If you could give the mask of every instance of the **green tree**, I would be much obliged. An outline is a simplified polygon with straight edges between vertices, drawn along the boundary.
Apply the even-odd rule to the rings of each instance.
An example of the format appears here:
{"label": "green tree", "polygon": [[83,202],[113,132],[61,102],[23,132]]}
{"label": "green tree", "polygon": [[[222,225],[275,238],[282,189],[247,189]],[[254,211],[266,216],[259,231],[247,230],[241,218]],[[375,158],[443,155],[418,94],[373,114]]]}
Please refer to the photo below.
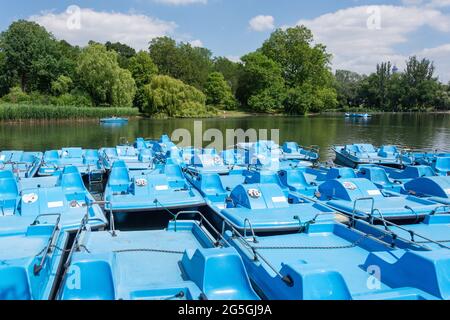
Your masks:
{"label": "green tree", "polygon": [[363,76],[359,75],[358,73],[346,70],[336,70],[335,76],[336,84],[337,97],[338,103],[341,108],[349,107],[352,108],[359,107],[361,104],[359,90]]}
{"label": "green tree", "polygon": [[182,42],[177,45],[176,41],[168,37],[160,37],[152,40],[150,44],[149,50],[151,58],[158,67],[160,73],[167,75],[180,80],[199,89],[203,89],[209,74],[212,69],[212,55],[211,51],[205,48],[194,47],[187,43]]}
{"label": "green tree", "polygon": [[418,60],[417,57],[413,56],[406,63],[406,69],[403,75],[403,84],[407,90],[406,90],[402,100],[405,107],[416,110],[424,110],[427,108],[432,107],[437,93],[439,89],[439,84],[437,80],[434,76],[435,68],[433,62],[427,59]]}
{"label": "green tree", "polygon": [[6,73],[18,80],[23,91],[28,92],[35,90],[39,90],[45,92],[49,92],[51,87],[51,82],[57,78],[60,73],[60,67],[59,63],[60,59],[57,43],[53,36],[49,33],[41,26],[33,22],[22,20],[12,23],[6,31],[1,34],[0,39],[0,51],[4,52]]}
{"label": "green tree", "polygon": [[225,57],[216,57],[213,61],[213,69],[214,71],[222,73],[225,79],[231,88],[234,95],[236,94],[239,84],[239,80],[241,75],[242,69],[242,64],[234,62],[230,60]]}
{"label": "green tree", "polygon": [[51,86],[51,90],[53,94],[57,96],[68,93],[71,89],[73,85],[73,82],[71,78],[63,75],[60,75],[56,80],[52,82]]}
{"label": "green tree", "polygon": [[288,87],[293,87],[301,85],[306,82],[319,86],[330,86],[332,77],[329,67],[331,55],[326,52],[326,48],[321,44],[313,45],[313,35],[311,31],[304,26],[299,26],[292,28],[288,28],[285,30],[279,29],[272,33],[269,39],[265,41],[260,51],[281,66],[284,78]]}
{"label": "green tree", "polygon": [[109,40],[105,45],[108,51],[115,51],[118,55],[118,62],[120,67],[126,69],[128,68],[129,61],[132,57],[136,55],[136,50],[125,44],[119,42],[113,43],[112,44]]}
{"label": "green tree", "polygon": [[231,91],[230,87],[225,80],[223,74],[218,72],[212,72],[209,76],[205,86],[205,90],[204,91],[207,97],[206,102],[208,105],[212,105],[221,109],[232,110],[236,108],[236,101]]}
{"label": "green tree", "polygon": [[142,112],[143,110],[145,98],[144,93],[144,86],[150,83],[153,77],[158,73],[158,69],[147,52],[141,51],[129,60],[128,69],[131,73],[136,84],[137,89],[134,101],[134,105],[138,107]]}
{"label": "green tree", "polygon": [[388,90],[389,84],[392,74],[392,66],[390,62],[385,63],[377,64],[376,72],[368,76],[363,82],[360,89],[360,93],[363,98],[364,96],[364,102],[365,106],[379,110],[389,110],[390,104],[388,98]]}
{"label": "green tree", "polygon": [[205,104],[206,98],[204,94],[194,87],[188,85],[179,80],[163,75],[160,75],[153,77],[151,83],[145,86],[144,90],[146,101],[144,108],[145,112],[150,115],[166,116],[171,117],[191,117],[204,116],[208,114]]}
{"label": "green tree", "polygon": [[[243,65],[242,75],[239,81],[240,84],[237,93],[238,98],[243,105],[247,106],[256,111],[267,112],[272,112],[282,109],[282,104],[285,97],[285,87],[280,66],[276,62],[259,52],[254,52],[242,57]],[[267,98],[267,102],[262,100]]]}
{"label": "green tree", "polygon": [[117,53],[114,51],[108,51],[105,46],[97,44],[92,44],[82,50],[80,55],[77,70],[80,84],[90,95],[96,105],[100,105],[105,104],[113,106],[127,107],[131,107],[135,92],[135,83],[129,71],[120,68],[117,61]]}

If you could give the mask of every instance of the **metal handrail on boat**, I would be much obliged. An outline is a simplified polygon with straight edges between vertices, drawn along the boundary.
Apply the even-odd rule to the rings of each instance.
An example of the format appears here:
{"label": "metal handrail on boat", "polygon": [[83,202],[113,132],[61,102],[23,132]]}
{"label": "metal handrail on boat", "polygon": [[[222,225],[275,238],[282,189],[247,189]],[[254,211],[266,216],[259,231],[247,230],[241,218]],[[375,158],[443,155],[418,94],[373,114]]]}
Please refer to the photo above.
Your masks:
{"label": "metal handrail on boat", "polygon": [[244,221],[244,237],[247,237],[247,223],[249,226],[250,230],[252,234],[254,244],[258,242],[251,222],[247,217]]}
{"label": "metal handrail on boat", "polygon": [[375,199],[372,197],[365,197],[363,198],[359,198],[354,201],[354,203],[352,213],[352,225],[355,221],[357,211],[356,209],[357,203],[362,201],[366,201],[370,200],[372,204],[371,207],[371,214],[373,213],[375,204]]}
{"label": "metal handrail on boat", "polygon": [[[437,211],[442,208],[445,209],[449,210],[450,212],[450,205],[440,205],[436,207],[430,214],[432,216],[436,215],[438,213]],[[442,213],[444,214],[449,213],[446,211],[444,212]]]}
{"label": "metal handrail on boat", "polygon": [[43,255],[41,260],[39,264],[35,264],[33,268],[33,272],[35,276],[39,275],[39,274],[43,268],[46,261],[48,255],[51,251],[52,246],[56,235],[59,230],[59,225],[61,217],[61,214],[43,214],[38,216],[32,224],[33,226],[38,224],[39,222],[39,218],[46,216],[53,216],[57,217],[54,228],[50,237],[47,245],[44,251],[43,250]]}
{"label": "metal handrail on boat", "polygon": [[[177,230],[177,222],[180,215],[191,215],[196,214],[194,215],[199,215],[201,218],[198,225],[202,226],[203,222],[207,222],[205,223],[210,227],[213,232],[217,234],[217,235],[227,246],[232,247],[229,243],[224,237],[206,218],[203,214],[198,211],[181,211],[176,214],[172,214],[174,217],[173,221],[174,223],[174,227],[175,233]],[[218,246],[217,243],[214,245]]]}

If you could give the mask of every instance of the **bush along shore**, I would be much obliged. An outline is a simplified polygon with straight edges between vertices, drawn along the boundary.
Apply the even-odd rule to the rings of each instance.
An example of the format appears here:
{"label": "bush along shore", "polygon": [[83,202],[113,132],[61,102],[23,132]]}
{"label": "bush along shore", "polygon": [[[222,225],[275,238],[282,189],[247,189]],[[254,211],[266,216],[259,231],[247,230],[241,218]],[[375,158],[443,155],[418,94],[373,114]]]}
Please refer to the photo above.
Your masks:
{"label": "bush along shore", "polygon": [[0,104],[0,120],[3,121],[28,120],[40,120],[63,119],[74,119],[97,118],[101,118],[114,116],[121,117],[128,117],[139,116],[139,110],[135,108],[123,108],[101,107],[84,107],[62,106],[40,105],[24,105],[4,104]]}

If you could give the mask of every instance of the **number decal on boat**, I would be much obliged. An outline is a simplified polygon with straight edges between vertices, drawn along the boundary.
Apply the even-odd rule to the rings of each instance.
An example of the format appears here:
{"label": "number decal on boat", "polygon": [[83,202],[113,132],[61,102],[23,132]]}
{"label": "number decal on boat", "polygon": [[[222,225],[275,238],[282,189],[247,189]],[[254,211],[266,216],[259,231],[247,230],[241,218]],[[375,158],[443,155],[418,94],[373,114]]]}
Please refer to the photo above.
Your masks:
{"label": "number decal on boat", "polygon": [[24,203],[29,204],[35,203],[38,199],[38,195],[34,193],[29,194],[23,195],[22,200]]}
{"label": "number decal on boat", "polygon": [[248,192],[248,194],[251,198],[256,199],[260,198],[261,196],[261,192],[257,189],[249,189]]}
{"label": "number decal on boat", "polygon": [[378,190],[369,190],[367,191],[370,196],[376,196],[381,195],[381,192]]}
{"label": "number decal on boat", "polygon": [[140,179],[136,179],[136,185],[139,187],[143,187],[147,186],[147,180],[142,178]]}
{"label": "number decal on boat", "polygon": [[357,187],[354,183],[350,182],[343,182],[343,185],[345,189],[350,190],[356,190],[357,188]]}

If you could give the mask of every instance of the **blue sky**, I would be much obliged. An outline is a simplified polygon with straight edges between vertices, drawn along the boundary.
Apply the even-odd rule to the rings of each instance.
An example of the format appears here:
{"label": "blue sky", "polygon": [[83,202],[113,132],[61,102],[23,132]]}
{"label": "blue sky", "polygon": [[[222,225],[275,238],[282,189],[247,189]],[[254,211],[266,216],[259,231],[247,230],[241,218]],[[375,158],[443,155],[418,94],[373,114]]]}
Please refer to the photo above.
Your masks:
{"label": "blue sky", "polygon": [[364,73],[373,71],[377,62],[391,60],[402,69],[406,57],[413,55],[428,57],[435,61],[440,78],[444,81],[450,81],[450,0],[344,0],[340,1],[326,0],[305,1],[295,0],[130,0],[126,1],[104,0],[67,1],[63,0],[16,0],[12,2],[2,1],[0,12],[0,29],[4,31],[12,21],[23,18],[33,20],[43,25],[58,38],[64,38],[75,44],[84,45],[90,39],[98,41],[121,41],[139,49],[145,48],[150,38],[167,34],[175,39],[210,48],[214,54],[235,59],[259,47],[275,28],[304,24],[311,28],[317,41],[325,44],[333,55],[333,69],[342,68]]}

